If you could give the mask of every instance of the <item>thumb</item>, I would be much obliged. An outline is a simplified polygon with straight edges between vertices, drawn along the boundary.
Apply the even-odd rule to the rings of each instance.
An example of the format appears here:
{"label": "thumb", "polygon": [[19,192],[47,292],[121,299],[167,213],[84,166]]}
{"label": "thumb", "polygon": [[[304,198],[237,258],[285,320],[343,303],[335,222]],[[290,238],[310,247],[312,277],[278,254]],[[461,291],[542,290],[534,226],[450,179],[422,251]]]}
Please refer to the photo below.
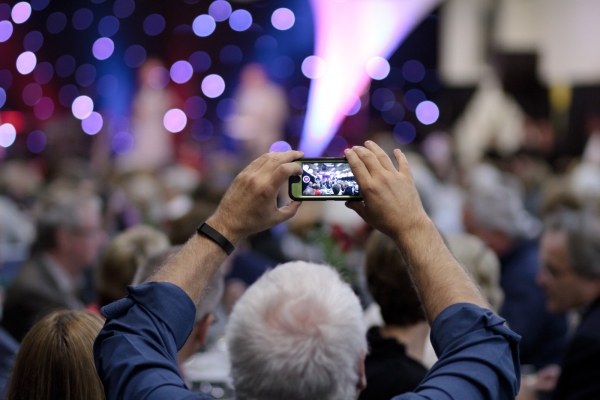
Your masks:
{"label": "thumb", "polygon": [[278,214],[279,223],[283,222],[291,218],[295,215],[302,203],[303,202],[297,201],[291,201],[291,202],[286,205],[286,206],[279,208],[279,216]]}
{"label": "thumb", "polygon": [[345,204],[346,207],[355,211],[361,218],[365,219],[364,212],[365,214],[365,206],[364,202],[360,201],[347,201]]}

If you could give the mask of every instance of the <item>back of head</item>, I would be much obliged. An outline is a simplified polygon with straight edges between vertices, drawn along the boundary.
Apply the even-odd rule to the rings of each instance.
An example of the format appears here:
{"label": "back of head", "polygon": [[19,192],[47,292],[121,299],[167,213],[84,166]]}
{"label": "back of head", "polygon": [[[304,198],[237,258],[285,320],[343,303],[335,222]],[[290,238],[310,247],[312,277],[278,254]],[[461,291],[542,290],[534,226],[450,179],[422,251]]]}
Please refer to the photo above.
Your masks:
{"label": "back of head", "polygon": [[371,293],[381,310],[382,317],[386,325],[403,326],[409,326],[425,320],[425,316],[419,297],[410,277],[407,263],[392,240],[379,231],[373,231],[368,240],[366,250],[365,269],[368,286]]}
{"label": "back of head", "polygon": [[96,277],[96,287],[99,299],[99,305],[103,306],[124,297],[126,293],[126,287],[131,284],[138,268],[145,264],[148,258],[153,255],[169,248],[170,244],[166,235],[150,226],[136,226],[125,231],[116,236],[107,246],[101,260]]}
{"label": "back of head", "polygon": [[7,396],[8,400],[58,400],[96,400],[105,398],[103,386],[96,372],[93,355],[93,343],[103,324],[100,318],[85,311],[66,311],[62,310],[51,314],[36,324],[25,337],[16,358]]}
{"label": "back of head", "polygon": [[358,366],[367,349],[362,310],[357,297],[348,285],[341,280],[337,272],[331,267],[298,261],[281,265],[265,274],[247,290],[235,306],[231,315],[227,331],[227,339],[232,367],[232,376],[239,400],[306,400],[310,399],[333,400],[355,399],[358,381]]}

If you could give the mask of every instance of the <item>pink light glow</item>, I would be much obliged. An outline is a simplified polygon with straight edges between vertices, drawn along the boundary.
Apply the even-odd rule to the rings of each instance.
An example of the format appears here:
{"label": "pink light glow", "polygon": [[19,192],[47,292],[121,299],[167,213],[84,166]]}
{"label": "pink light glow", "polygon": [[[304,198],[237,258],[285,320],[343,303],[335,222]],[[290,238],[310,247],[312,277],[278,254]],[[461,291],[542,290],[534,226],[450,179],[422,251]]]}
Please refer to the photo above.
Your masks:
{"label": "pink light glow", "polygon": [[341,2],[329,0],[311,0],[315,23],[315,56],[321,58],[327,67],[322,76],[312,81],[304,130],[299,148],[309,157],[321,155],[338,128],[343,119],[356,103],[356,96],[363,92],[371,79],[367,73],[367,63],[374,57],[388,58],[413,29],[441,0],[402,1],[376,0],[348,0]]}

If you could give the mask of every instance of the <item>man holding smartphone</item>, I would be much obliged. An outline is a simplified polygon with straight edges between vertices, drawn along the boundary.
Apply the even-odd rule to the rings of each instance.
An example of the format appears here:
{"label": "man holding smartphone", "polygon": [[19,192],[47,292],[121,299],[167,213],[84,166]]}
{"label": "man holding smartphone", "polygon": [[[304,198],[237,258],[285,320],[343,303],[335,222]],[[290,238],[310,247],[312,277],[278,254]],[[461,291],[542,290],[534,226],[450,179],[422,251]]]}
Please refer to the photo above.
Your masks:
{"label": "man holding smartphone", "polygon": [[[97,369],[108,398],[187,399],[205,397],[189,393],[177,369],[176,356],[177,347],[185,341],[190,329],[189,317],[214,273],[233,247],[252,234],[269,228],[293,217],[300,206],[298,201],[278,209],[276,199],[280,187],[293,175],[302,175],[302,168],[292,161],[303,156],[300,151],[264,154],[238,175],[222,200],[215,214],[198,228],[199,234],[192,237],[180,252],[155,274],[148,283],[128,289],[129,296],[102,309],[108,321],[95,342],[94,351]],[[503,320],[488,310],[488,304],[470,277],[452,256],[433,223],[424,212],[405,157],[399,149],[394,151],[397,169],[388,156],[374,143],[369,141],[346,151],[346,156],[361,190],[364,201],[347,202],[346,206],[354,210],[368,223],[394,240],[406,258],[432,328],[434,346],[440,358],[415,393],[403,395],[396,399],[513,399],[519,388],[518,336],[503,325]]]}

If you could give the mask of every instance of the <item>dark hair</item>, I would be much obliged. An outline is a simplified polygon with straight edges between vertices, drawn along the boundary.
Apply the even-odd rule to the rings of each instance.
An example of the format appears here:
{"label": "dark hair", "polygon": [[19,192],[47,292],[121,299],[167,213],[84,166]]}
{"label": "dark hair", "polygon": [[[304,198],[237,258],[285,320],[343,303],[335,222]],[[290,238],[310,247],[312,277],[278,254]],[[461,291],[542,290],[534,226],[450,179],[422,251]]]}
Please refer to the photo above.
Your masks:
{"label": "dark hair", "polygon": [[407,264],[404,257],[398,250],[394,242],[382,233],[378,231],[373,231],[368,240],[366,250],[365,268],[368,286],[373,297],[380,307],[383,319],[387,325],[406,326],[412,325],[425,320],[425,316],[420,299],[409,274]]}
{"label": "dark hair", "polygon": [[338,195],[341,189],[341,186],[337,183],[333,185],[332,188],[333,193],[337,195],[337,193]]}

